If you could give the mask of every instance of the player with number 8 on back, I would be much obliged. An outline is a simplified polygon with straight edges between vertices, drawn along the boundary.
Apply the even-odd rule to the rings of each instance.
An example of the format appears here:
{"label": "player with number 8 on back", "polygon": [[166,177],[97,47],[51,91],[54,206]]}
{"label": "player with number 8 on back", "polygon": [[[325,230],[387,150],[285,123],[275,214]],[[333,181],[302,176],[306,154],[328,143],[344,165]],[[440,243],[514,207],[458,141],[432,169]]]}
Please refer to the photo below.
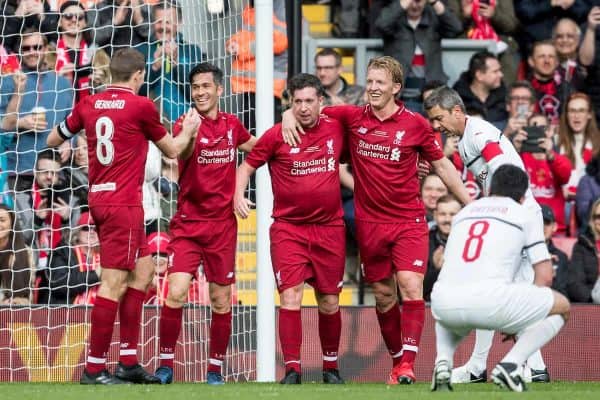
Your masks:
{"label": "player with number 8 on back", "polygon": [[[159,383],[158,379],[144,370],[136,359],[143,299],[154,274],[154,266],[147,248],[142,201],[142,187],[149,139],[168,157],[174,158],[183,151],[198,128],[201,119],[195,110],[191,110],[184,119],[182,133],[174,140],[160,123],[159,113],[150,99],[137,95],[145,76],[145,61],[142,54],[133,49],[121,49],[113,55],[109,67],[114,82],[104,92],[87,97],[76,105],[70,115],[52,131],[47,140],[48,146],[55,147],[84,130],[88,142],[89,174],[89,205],[100,239],[100,260],[103,270],[101,283],[91,317],[91,327],[86,364],[80,384]],[[120,323],[120,360],[114,375],[106,370],[106,359],[118,310]]]}

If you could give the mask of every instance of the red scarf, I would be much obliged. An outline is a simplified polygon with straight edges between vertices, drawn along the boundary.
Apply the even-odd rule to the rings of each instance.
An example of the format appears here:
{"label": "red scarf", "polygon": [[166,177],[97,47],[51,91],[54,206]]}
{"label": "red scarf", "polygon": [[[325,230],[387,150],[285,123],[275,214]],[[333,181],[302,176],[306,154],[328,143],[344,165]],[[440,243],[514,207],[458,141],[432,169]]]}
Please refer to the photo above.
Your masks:
{"label": "red scarf", "polygon": [[[81,67],[88,66],[92,63],[92,59],[90,50],[85,40],[81,39],[78,54],[79,59],[76,63],[71,59],[68,51],[69,49],[62,37],[57,41],[56,54],[57,59],[55,68],[56,72],[60,72],[64,68],[65,64],[70,63],[74,64],[76,70]],[[89,75],[84,77],[79,77],[76,82],[73,83],[77,94],[78,101],[90,94],[90,86],[91,80]],[[72,82],[73,80],[73,72],[69,76]]]}
{"label": "red scarf", "polygon": [[[96,267],[100,265],[100,254],[97,252],[93,252],[91,259],[91,265],[88,261],[87,253],[84,253],[83,248],[78,246],[74,248],[74,250],[77,260],[79,267],[80,272],[90,271],[94,271]],[[93,305],[95,301],[99,287],[99,285],[92,287],[87,289],[86,292],[77,295],[74,300],[72,304],[87,305]]]}
{"label": "red scarf", "polygon": [[[490,40],[499,41],[499,37],[492,26],[488,18],[483,16],[479,14],[480,4],[480,0],[473,0],[472,5],[472,18],[475,26],[467,32],[467,37],[471,39],[482,40]],[[495,8],[496,4],[496,0],[489,0],[489,7]]]}

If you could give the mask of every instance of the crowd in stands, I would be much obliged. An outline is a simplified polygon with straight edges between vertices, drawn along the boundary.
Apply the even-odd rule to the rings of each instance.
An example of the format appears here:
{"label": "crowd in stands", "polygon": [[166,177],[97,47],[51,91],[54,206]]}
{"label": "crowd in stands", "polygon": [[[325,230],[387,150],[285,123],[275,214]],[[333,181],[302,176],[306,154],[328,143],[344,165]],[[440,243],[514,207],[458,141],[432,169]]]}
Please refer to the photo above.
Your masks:
{"label": "crowd in stands", "polygon": [[[108,65],[112,53],[122,47],[136,47],[147,59],[147,84],[141,93],[153,98],[169,127],[190,107],[190,89],[187,81],[190,68],[207,58],[202,49],[186,40],[181,31],[182,9],[172,1],[115,0],[89,1],[0,0],[0,236],[0,304],[83,304],[92,302],[101,271],[98,259],[98,240],[87,206],[87,142],[82,134],[56,151],[46,149],[46,139],[52,127],[63,121],[77,101],[103,90],[110,81]],[[553,287],[577,302],[600,302],[598,255],[600,248],[600,58],[600,0],[370,0],[368,8],[357,10],[363,28],[352,32],[336,31],[342,37],[368,34],[383,39],[383,53],[397,58],[404,65],[406,78],[400,99],[414,112],[423,113],[422,102],[430,90],[449,83],[441,58],[443,37],[496,41],[496,51],[476,52],[453,87],[460,94],[470,115],[478,115],[497,126],[519,151],[529,175],[534,196],[543,207],[548,246],[555,259],[555,281]],[[177,194],[177,167],[150,146],[143,189],[146,225],[157,266],[157,278],[147,302],[159,305],[164,298],[167,228]],[[249,129],[254,128],[255,86],[252,82],[255,67],[253,8],[245,7],[239,31],[230,33],[224,46],[232,61],[231,90],[243,97],[244,110],[239,116]],[[434,173],[422,179],[422,196],[430,226],[430,254],[425,286],[426,298],[443,263],[443,250],[453,216],[461,207]],[[364,88],[348,83],[342,76],[342,56],[334,49],[322,49],[315,56],[315,72],[326,90],[325,104],[363,104]],[[276,7],[273,15],[275,66],[274,95],[277,119],[284,94],[287,60],[285,11]],[[483,196],[483,190],[457,155],[457,138],[438,134],[445,154],[455,165],[473,198]],[[354,235],[352,192],[342,192],[349,238]],[[569,236],[575,243],[571,255],[565,254],[552,242]],[[348,269],[349,280],[357,280],[357,269]],[[195,288],[193,301],[201,301],[201,289]],[[337,14],[333,18],[339,22],[345,17]],[[350,165],[341,169],[351,175]]]}

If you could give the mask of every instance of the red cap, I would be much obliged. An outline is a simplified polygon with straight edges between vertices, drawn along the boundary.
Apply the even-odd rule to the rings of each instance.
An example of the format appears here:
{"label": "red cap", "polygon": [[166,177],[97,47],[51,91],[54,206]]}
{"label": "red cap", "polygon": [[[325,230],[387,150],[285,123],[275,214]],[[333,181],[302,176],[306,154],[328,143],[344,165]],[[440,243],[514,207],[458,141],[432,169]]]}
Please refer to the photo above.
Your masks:
{"label": "red cap", "polygon": [[159,253],[168,254],[167,247],[170,242],[170,238],[167,233],[161,232],[154,232],[148,236],[148,244],[150,253],[154,254]]}
{"label": "red cap", "polygon": [[90,225],[94,225],[94,222],[90,213],[88,212],[83,212],[80,217],[77,224],[78,227],[83,226]]}

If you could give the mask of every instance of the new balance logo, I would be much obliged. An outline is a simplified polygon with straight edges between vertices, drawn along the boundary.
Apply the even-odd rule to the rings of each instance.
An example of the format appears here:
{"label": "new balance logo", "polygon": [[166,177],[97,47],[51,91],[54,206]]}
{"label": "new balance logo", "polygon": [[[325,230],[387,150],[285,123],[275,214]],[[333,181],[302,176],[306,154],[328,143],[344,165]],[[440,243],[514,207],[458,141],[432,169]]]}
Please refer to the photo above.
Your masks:
{"label": "new balance logo", "polygon": [[364,127],[359,127],[357,131],[358,133],[363,135],[367,133],[368,131],[368,129]]}
{"label": "new balance logo", "polygon": [[200,143],[207,144],[209,142],[207,138],[201,138],[200,141]]}
{"label": "new balance logo", "polygon": [[423,260],[417,259],[413,262],[413,266],[419,267],[423,267]]}
{"label": "new balance logo", "polygon": [[289,153],[292,154],[298,154],[300,152],[300,148],[296,147],[293,147],[291,148]]}

